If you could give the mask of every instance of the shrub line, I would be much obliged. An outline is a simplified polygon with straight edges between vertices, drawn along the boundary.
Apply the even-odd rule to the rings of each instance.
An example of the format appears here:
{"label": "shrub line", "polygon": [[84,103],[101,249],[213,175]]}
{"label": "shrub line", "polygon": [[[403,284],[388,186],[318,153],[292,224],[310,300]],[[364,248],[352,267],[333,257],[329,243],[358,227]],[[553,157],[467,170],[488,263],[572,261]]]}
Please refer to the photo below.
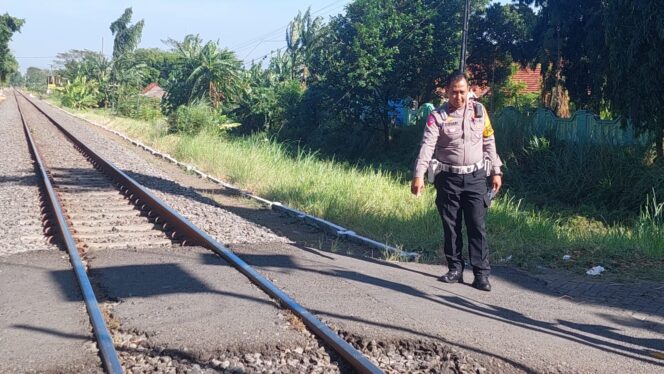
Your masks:
{"label": "shrub line", "polygon": [[154,156],[162,158],[172,163],[189,172],[193,172],[201,178],[209,180],[244,197],[258,201],[273,210],[287,215],[296,218],[305,223],[337,237],[356,243],[369,246],[379,250],[388,252],[400,259],[415,261],[419,259],[420,254],[416,252],[408,252],[357,234],[353,231],[321,218],[317,217],[287,206],[279,202],[274,202],[251,193],[203,172],[193,165],[180,162],[169,154],[163,153],[148,146],[137,140],[133,139],[118,131],[79,116],[64,109],[56,106],[48,102],[43,101],[48,105],[78,119],[109,132],[148,152]]}

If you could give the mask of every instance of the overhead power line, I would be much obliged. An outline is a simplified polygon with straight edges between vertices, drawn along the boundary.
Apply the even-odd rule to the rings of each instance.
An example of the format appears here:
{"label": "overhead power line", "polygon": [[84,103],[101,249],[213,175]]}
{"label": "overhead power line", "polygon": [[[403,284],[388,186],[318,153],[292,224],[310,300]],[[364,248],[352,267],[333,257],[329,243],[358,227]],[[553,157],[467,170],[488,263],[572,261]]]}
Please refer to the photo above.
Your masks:
{"label": "overhead power line", "polygon": [[[230,47],[232,50],[239,51],[243,49],[249,48],[253,46],[254,44],[274,35],[285,32],[287,28],[290,24],[290,22],[276,29],[256,37],[243,42],[238,43]],[[315,11],[310,13],[313,16],[320,14],[337,4],[348,0],[336,0],[332,2]],[[344,5],[340,7],[336,8],[337,9],[343,7]]]}
{"label": "overhead power line", "polygon": [[[245,56],[243,60],[245,60],[262,44],[267,42],[265,41],[275,36],[279,35],[283,36],[291,22],[279,28],[255,38],[251,39],[248,41],[236,44],[230,48],[237,53],[247,49],[251,49]],[[340,3],[348,1],[346,0],[335,0],[319,9],[310,13],[313,17],[326,11],[331,11],[342,8],[346,5],[334,7]],[[275,51],[272,51],[264,56],[256,59],[262,59],[268,56]]]}

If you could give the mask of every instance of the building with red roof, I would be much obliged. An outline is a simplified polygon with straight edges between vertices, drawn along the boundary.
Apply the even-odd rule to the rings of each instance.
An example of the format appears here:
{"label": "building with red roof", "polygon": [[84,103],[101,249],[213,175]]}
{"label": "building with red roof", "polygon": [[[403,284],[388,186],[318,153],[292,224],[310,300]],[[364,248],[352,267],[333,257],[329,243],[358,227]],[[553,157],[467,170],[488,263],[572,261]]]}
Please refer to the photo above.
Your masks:
{"label": "building with red roof", "polygon": [[520,67],[510,78],[516,83],[523,83],[527,86],[522,90],[522,93],[541,93],[542,83],[541,69],[539,64],[534,70],[529,67]]}
{"label": "building with red roof", "polygon": [[143,96],[155,98],[160,99],[164,96],[165,92],[157,83],[151,83],[143,89],[141,96],[142,95]]}

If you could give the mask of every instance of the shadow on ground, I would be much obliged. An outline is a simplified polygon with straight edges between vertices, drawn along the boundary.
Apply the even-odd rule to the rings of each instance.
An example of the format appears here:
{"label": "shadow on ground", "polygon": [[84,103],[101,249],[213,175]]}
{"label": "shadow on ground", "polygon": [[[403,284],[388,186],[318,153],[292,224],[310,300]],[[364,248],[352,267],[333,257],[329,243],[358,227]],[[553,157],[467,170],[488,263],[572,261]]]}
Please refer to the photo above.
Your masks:
{"label": "shadow on ground", "polygon": [[[409,295],[472,315],[519,327],[530,332],[542,333],[618,355],[660,366],[664,364],[650,357],[651,351],[664,351],[664,340],[636,338],[620,334],[611,326],[578,324],[572,321],[559,320],[554,323],[538,320],[501,306],[481,303],[459,295],[449,294],[426,294],[409,285],[390,281],[343,269],[317,270],[299,267],[288,255],[242,255],[248,263],[260,267],[269,267],[282,272],[298,271],[313,272],[335,279],[341,278],[352,282],[380,287]],[[222,208],[258,225],[263,226],[291,240],[298,248],[328,260],[334,260],[326,252],[312,248],[311,243],[320,239],[321,233],[291,219],[266,210],[248,207],[244,204],[233,201],[227,197],[237,198],[237,194],[221,189],[214,191],[222,196],[221,204],[191,188],[187,188],[175,182],[142,174],[128,173],[145,186],[169,194],[179,195],[198,202]],[[230,295],[214,290],[187,273],[176,264],[142,265],[95,269],[95,272],[108,272],[120,282],[125,282],[127,287],[116,287],[122,291],[110,298],[148,297],[162,294],[207,292],[234,297],[246,297],[242,295]],[[565,296],[547,286],[547,282],[536,278],[521,271],[507,267],[496,267],[492,275],[520,287],[526,292],[534,292],[555,297]],[[350,256],[356,259],[432,278],[438,275],[412,269],[397,263],[390,263],[362,256]],[[585,302],[636,311],[643,310],[640,302],[626,305],[619,300],[586,298]],[[315,311],[318,315],[357,320],[355,317],[331,314],[324,311]],[[631,327],[632,321],[607,318],[609,322]],[[649,298],[643,302],[664,306],[661,294],[655,299]],[[220,262],[214,254],[203,256],[203,263]],[[380,326],[379,322],[361,319],[360,322]],[[663,317],[664,309],[660,308],[652,314]],[[177,286],[169,285],[170,281],[178,278]],[[381,326],[397,330],[403,329],[398,326]],[[163,274],[168,274],[169,283],[163,281]],[[441,339],[439,336],[423,336],[423,338]],[[472,347],[463,347],[472,350],[479,351]],[[342,253],[336,255],[349,256]]]}
{"label": "shadow on ground", "polygon": [[[429,294],[409,285],[339,268],[321,270],[297,265],[291,256],[283,255],[270,255],[242,254],[242,258],[252,265],[286,273],[293,271],[313,273],[329,277],[331,282],[339,278],[355,283],[379,287],[409,295],[465,313],[496,321],[523,329],[525,333],[538,333],[545,334],[610,353],[664,367],[664,362],[651,358],[651,352],[664,351],[664,339],[654,339],[638,338],[621,334],[612,326],[582,324],[560,319],[554,322],[543,321],[529,317],[520,312],[501,306],[481,302],[441,289],[445,294]],[[380,327],[419,335],[424,338],[441,339],[441,337],[424,334],[398,326],[392,326],[377,322],[316,309],[315,314],[360,322]],[[204,257],[201,262],[208,263]],[[542,293],[548,293],[543,288]]]}

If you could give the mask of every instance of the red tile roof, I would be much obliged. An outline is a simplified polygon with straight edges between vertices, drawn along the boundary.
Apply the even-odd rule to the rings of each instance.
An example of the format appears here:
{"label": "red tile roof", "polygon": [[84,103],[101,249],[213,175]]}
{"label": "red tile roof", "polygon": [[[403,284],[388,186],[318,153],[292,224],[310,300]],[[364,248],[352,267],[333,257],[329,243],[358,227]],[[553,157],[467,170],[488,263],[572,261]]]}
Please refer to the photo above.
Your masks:
{"label": "red tile roof", "polygon": [[[521,90],[521,93],[541,93],[542,82],[541,71],[539,64],[534,70],[529,67],[524,67],[518,66],[517,70],[510,78],[515,82],[522,82],[527,86]],[[491,92],[491,87],[474,84],[470,86],[470,91],[474,93],[478,99]],[[436,90],[436,95],[443,97],[445,90],[445,88],[438,87]]]}
{"label": "red tile roof", "polygon": [[155,82],[156,83],[151,83],[143,89],[142,93],[144,94],[157,87],[159,87],[159,85]]}
{"label": "red tile roof", "polygon": [[141,95],[149,97],[157,98],[161,99],[165,94],[165,91],[156,83],[150,83],[143,91]]}
{"label": "red tile roof", "polygon": [[542,81],[540,66],[538,65],[534,70],[529,67],[524,68],[520,67],[512,76],[513,82],[520,82],[525,83],[526,87],[522,91],[522,93],[538,93],[541,91]]}

